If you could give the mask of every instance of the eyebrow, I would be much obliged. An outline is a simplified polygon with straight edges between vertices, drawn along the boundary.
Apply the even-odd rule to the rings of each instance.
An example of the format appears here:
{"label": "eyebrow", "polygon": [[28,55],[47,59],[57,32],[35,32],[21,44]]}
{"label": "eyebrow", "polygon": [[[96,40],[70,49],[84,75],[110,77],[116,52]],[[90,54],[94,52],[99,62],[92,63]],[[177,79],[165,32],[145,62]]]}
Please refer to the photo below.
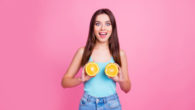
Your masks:
{"label": "eyebrow", "polygon": [[[104,21],[107,22],[112,22],[110,21]],[[99,21],[94,21],[97,22],[101,22]]]}

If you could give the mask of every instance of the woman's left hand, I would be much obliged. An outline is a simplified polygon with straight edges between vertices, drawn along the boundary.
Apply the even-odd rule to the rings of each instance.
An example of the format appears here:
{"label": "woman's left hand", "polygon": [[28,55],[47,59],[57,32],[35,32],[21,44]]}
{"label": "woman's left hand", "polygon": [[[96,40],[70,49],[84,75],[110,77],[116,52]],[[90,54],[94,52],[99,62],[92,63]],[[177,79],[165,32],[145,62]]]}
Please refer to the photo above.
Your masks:
{"label": "woman's left hand", "polygon": [[115,81],[115,82],[119,82],[123,81],[123,76],[121,68],[117,63],[118,68],[118,72],[117,76],[113,77],[108,77],[111,79]]}

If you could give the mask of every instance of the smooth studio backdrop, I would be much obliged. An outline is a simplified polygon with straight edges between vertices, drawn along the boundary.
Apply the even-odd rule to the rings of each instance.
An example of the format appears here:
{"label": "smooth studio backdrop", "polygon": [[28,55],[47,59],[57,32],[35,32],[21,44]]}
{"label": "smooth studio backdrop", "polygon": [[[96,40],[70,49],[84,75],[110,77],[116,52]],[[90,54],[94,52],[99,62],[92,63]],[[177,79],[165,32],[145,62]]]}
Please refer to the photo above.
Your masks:
{"label": "smooth studio backdrop", "polygon": [[0,3],[0,90],[0,110],[78,110],[79,101],[83,93],[83,84],[74,88],[63,89],[61,85],[61,80],[72,59],[74,54],[78,48],[85,45],[89,29],[89,23],[92,15],[97,9],[104,8],[109,8],[114,13],[117,22],[119,41],[122,49],[126,51],[130,79],[132,83],[132,88],[130,92],[126,94],[120,90],[119,85],[117,85],[117,89],[121,102],[123,110],[195,110],[195,82],[194,78],[195,52],[195,0],[56,0],[1,0]]}

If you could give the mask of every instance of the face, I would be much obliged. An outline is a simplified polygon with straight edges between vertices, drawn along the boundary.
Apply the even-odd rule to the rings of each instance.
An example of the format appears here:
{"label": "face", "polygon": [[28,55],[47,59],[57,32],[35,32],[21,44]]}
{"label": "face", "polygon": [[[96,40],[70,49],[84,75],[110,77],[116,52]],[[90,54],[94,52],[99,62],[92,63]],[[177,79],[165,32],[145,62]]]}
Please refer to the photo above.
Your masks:
{"label": "face", "polygon": [[108,15],[106,14],[101,14],[97,16],[95,21],[94,28],[94,33],[96,37],[99,42],[107,42],[109,38],[111,35],[112,31],[112,27],[110,19]]}

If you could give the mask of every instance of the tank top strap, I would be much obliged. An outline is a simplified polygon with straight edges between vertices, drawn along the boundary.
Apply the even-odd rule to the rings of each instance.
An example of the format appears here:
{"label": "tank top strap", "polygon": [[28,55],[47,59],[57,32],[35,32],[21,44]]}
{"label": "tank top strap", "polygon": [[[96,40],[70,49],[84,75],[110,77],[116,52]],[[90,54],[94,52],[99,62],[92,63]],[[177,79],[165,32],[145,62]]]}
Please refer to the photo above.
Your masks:
{"label": "tank top strap", "polygon": [[89,58],[90,63],[91,62],[93,61],[91,55]]}
{"label": "tank top strap", "polygon": [[114,63],[115,62],[113,57],[112,55],[110,62]]}

